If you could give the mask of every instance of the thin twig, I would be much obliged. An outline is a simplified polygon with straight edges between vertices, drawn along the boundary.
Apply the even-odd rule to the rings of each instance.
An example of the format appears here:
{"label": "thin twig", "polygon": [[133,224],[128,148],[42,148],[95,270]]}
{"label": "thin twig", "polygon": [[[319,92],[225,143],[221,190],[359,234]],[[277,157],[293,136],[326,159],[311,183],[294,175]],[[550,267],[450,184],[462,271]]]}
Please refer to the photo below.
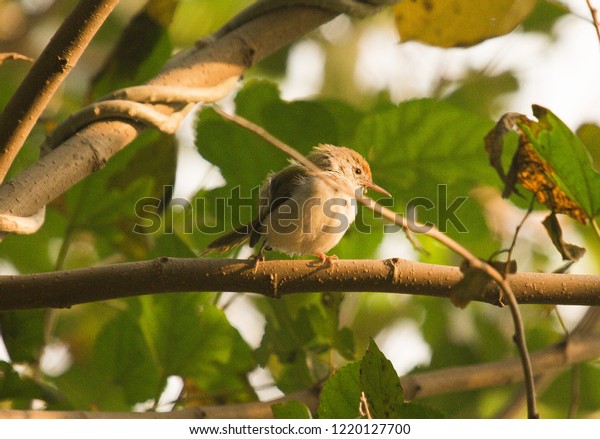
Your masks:
{"label": "thin twig", "polygon": [[510,271],[510,265],[512,257],[512,254],[516,245],[517,240],[519,233],[523,226],[525,222],[531,213],[533,209],[535,201],[536,200],[535,195],[533,195],[530,202],[528,209],[520,222],[515,229],[515,232],[510,246],[507,252],[507,257],[505,266],[504,271],[504,278],[506,278]]}
{"label": "thin twig", "polygon": [[[104,119],[124,119],[142,123],[148,126],[153,126],[166,133],[171,134],[177,130],[182,120],[192,108],[194,103],[207,102],[214,102],[224,98],[232,92],[239,79],[239,75],[234,75],[224,81],[212,87],[201,87],[197,88],[170,86],[147,85],[130,87],[118,90],[107,95],[70,116],[57,127],[47,138],[41,149],[46,152],[56,147],[86,126]],[[156,104],[154,103],[175,104],[179,107],[175,113],[165,114],[146,104]]]}
{"label": "thin twig", "polygon": [[20,60],[29,62],[33,62],[33,59],[24,55],[14,52],[8,52],[6,53],[0,53],[0,65],[4,63],[7,60]]}
{"label": "thin twig", "polygon": [[570,334],[570,333],[560,313],[558,308],[555,306],[553,306],[553,309],[556,315],[558,321],[566,336],[568,337]]}
{"label": "thin twig", "polygon": [[[539,418],[536,404],[534,379],[527,347],[522,318],[518,308],[518,304],[510,286],[504,277],[496,270],[488,264],[476,257],[460,244],[441,232],[436,227],[426,227],[422,224],[407,221],[405,217],[382,206],[370,198],[365,196],[352,193],[347,193],[363,205],[405,229],[424,234],[438,241],[468,261],[471,267],[481,270],[497,283],[508,300],[515,328],[515,340],[521,357],[528,399],[528,418]],[[323,171],[297,151],[274,136],[261,127],[238,115],[228,114],[216,106],[212,108],[224,118],[233,122],[253,132],[277,148],[284,152],[316,174],[321,176],[325,182],[338,190],[339,188]]]}
{"label": "thin twig", "polygon": [[567,416],[568,418],[572,419],[576,417],[580,401],[581,375],[581,368],[579,364],[575,364],[577,365],[573,365],[571,372],[572,372],[571,377],[572,378],[571,385],[571,399]]}
{"label": "thin twig", "polygon": [[107,100],[95,103],[72,115],[48,136],[42,148],[45,152],[55,148],[84,127],[99,120],[112,119],[123,119],[130,120],[154,127],[168,134],[172,134],[177,130],[186,114],[192,109],[193,104],[189,104],[179,111],[168,115],[164,114],[145,104],[136,102],[121,100]]}
{"label": "thin twig", "polygon": [[599,41],[600,43],[600,23],[598,19],[597,9],[592,5],[591,0],[586,0],[586,2],[590,11],[593,23],[595,27],[597,35]]}
{"label": "thin twig", "polygon": [[373,419],[373,418],[370,412],[369,404],[364,391],[361,394],[360,398],[359,411],[362,416],[368,419]]}

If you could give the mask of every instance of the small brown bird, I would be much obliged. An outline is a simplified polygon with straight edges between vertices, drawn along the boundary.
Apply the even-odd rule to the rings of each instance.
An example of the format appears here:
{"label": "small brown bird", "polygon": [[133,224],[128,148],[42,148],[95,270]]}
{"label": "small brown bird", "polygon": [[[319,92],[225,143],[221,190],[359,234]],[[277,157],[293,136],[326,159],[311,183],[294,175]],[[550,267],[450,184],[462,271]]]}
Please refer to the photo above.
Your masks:
{"label": "small brown bird", "polygon": [[[357,215],[356,198],[350,194],[362,194],[369,188],[391,197],[387,191],[373,183],[369,164],[361,155],[352,149],[326,144],[319,144],[306,157],[323,172],[314,172],[293,160],[289,166],[276,173],[270,174],[261,189],[258,217],[249,224],[240,227],[217,239],[208,245],[204,253],[214,250],[224,252],[248,240],[251,248],[264,239],[257,253],[252,256],[258,260],[263,259],[262,250],[276,249],[292,255],[315,255],[324,262],[336,258],[325,254],[339,242]],[[324,180],[320,174],[325,174],[335,183],[333,187]]]}

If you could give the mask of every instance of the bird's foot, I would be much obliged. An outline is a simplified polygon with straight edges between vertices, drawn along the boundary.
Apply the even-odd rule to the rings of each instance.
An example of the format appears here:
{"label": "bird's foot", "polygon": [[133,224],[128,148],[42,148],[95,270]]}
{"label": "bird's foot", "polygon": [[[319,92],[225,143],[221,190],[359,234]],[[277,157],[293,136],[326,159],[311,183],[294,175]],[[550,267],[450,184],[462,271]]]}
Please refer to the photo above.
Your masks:
{"label": "bird's foot", "polygon": [[316,252],[315,255],[318,259],[320,259],[322,263],[322,267],[329,267],[334,268],[334,262],[340,259],[336,256],[338,255],[333,255],[329,256],[324,253],[320,252]]}
{"label": "bird's foot", "polygon": [[252,260],[253,260],[253,270],[256,275],[258,268],[259,264],[265,260],[265,257],[263,253],[261,248],[261,251],[258,252],[252,255],[247,259]]}

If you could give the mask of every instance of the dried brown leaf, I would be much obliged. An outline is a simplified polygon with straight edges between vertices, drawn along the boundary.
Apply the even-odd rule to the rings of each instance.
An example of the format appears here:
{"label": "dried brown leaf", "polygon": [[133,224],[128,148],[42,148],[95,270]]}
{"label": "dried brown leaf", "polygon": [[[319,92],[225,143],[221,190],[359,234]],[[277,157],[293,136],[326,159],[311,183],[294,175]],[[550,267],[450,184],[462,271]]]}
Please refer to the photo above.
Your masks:
{"label": "dried brown leaf", "polygon": [[[515,186],[518,182],[527,190],[534,194],[538,202],[546,206],[551,212],[567,214],[582,224],[587,224],[589,217],[581,206],[561,189],[554,177],[555,173],[551,166],[537,154],[530,138],[523,128],[524,125],[534,132],[544,129],[541,125],[530,120],[524,115],[517,113],[508,113],[503,115],[495,126],[484,138],[486,152],[488,153],[490,164],[496,171],[505,185],[502,195],[506,198],[513,193],[520,195]],[[505,173],[501,160],[503,149],[504,136],[515,128],[519,135],[519,142],[517,150],[514,155],[509,169]]]}
{"label": "dried brown leaf", "polygon": [[506,174],[502,162],[502,156],[504,144],[504,136],[515,129],[517,120],[521,120],[526,119],[524,115],[517,113],[506,113],[501,117],[492,130],[490,130],[484,139],[485,150],[488,154],[490,164],[496,171],[505,184],[505,188],[502,195],[506,198],[512,193],[519,194],[515,187],[516,183],[516,175]]}
{"label": "dried brown leaf", "polygon": [[578,203],[571,199],[557,184],[553,176],[553,170],[547,163],[540,159],[529,142],[525,138],[522,132],[518,149],[515,154],[509,175],[514,166],[514,171],[516,179],[524,188],[534,194],[538,202],[544,205],[553,212],[567,214],[582,224],[586,224],[589,219]]}
{"label": "dried brown leaf", "polygon": [[478,297],[481,297],[482,292],[493,279],[485,272],[479,269],[471,267],[464,269],[461,268],[464,274],[462,279],[452,287],[450,297],[451,302],[456,306],[460,308],[465,308],[470,301]]}
{"label": "dried brown leaf", "polygon": [[542,223],[546,229],[555,247],[560,253],[564,260],[568,260],[574,262],[578,261],[586,252],[586,249],[573,244],[568,243],[563,240],[563,232],[555,213],[552,213],[546,217]]}

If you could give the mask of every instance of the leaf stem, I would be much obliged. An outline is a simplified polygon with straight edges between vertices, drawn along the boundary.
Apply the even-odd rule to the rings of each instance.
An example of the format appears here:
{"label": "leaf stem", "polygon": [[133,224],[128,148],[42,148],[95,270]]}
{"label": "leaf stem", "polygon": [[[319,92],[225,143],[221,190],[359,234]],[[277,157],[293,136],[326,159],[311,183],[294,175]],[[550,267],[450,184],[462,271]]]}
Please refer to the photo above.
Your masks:
{"label": "leaf stem", "polygon": [[598,238],[600,239],[600,228],[595,218],[594,217],[591,221],[591,223]]}
{"label": "leaf stem", "polygon": [[505,279],[510,271],[510,263],[514,249],[516,245],[517,240],[519,233],[525,222],[531,213],[533,209],[536,198],[534,194],[529,205],[528,209],[520,222],[515,229],[515,233],[514,233],[512,241],[507,253],[507,258],[503,275]]}

